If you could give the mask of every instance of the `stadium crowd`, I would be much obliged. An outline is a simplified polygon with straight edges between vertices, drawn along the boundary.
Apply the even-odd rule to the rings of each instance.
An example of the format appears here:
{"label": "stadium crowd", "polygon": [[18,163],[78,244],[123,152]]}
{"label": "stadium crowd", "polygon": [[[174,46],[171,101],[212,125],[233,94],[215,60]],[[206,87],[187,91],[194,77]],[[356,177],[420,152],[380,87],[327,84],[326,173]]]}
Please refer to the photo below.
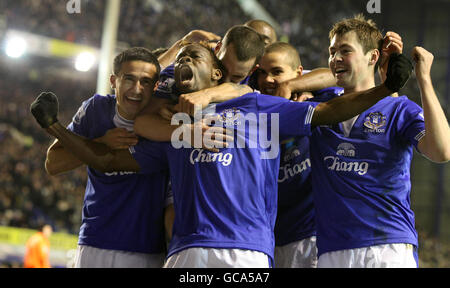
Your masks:
{"label": "stadium crowd", "polygon": [[[81,216],[81,209],[86,175],[84,167],[58,177],[49,177],[44,170],[45,152],[52,139],[41,134],[29,114],[29,104],[38,92],[42,90],[58,90],[60,95],[65,95],[67,105],[62,105],[61,109],[63,121],[67,124],[81,99],[92,92],[85,83],[81,85],[76,81],[62,81],[50,78],[30,81],[28,74],[24,71],[8,71],[0,69],[0,123],[0,148],[2,152],[0,158],[0,225],[35,229],[45,223],[51,223],[58,232],[78,233]],[[67,95],[67,91],[73,91]]]}
{"label": "stadium crowd", "polygon": [[[225,0],[216,1],[196,0],[151,0],[147,1],[137,0],[122,1],[118,36],[118,40],[131,46],[142,46],[152,49],[169,46],[193,29],[200,29],[210,31],[223,36],[227,29],[233,25],[242,24],[253,18],[244,13],[236,1],[232,2]],[[0,18],[4,17],[7,28],[21,30],[45,36],[98,47],[100,45],[106,0],[95,1],[81,0],[81,13],[68,14],[66,10],[66,1],[60,1],[56,6],[52,0],[21,1],[13,1],[9,0],[0,2]],[[332,24],[345,16],[344,12],[336,13],[336,11],[345,11],[349,15],[356,12],[361,5],[356,1],[347,0],[336,3],[330,0],[325,6],[320,2],[308,1],[304,10],[290,9],[291,5],[299,6],[299,1],[291,0],[283,1],[283,5],[274,0],[263,0],[259,3],[270,13],[281,26],[280,36],[285,36],[289,41],[302,54],[302,61],[310,67],[326,66],[327,50],[322,48],[328,45],[327,33]],[[320,22],[315,20],[316,15],[322,15]]]}

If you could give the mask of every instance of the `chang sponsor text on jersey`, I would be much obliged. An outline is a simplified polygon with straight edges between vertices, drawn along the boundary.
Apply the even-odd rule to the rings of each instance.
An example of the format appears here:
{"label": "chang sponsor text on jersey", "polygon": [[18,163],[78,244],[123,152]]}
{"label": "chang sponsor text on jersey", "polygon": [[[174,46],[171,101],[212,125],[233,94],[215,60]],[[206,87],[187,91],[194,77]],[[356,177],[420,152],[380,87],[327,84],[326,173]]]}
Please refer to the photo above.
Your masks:
{"label": "chang sponsor text on jersey", "polygon": [[[349,161],[340,158],[351,158],[356,156],[356,149],[353,144],[347,143],[342,143],[337,147],[336,156],[325,156],[323,160],[324,160],[326,166],[329,170],[341,172],[355,172],[362,176],[368,172],[369,166],[369,162],[359,161]],[[344,157],[338,157],[342,155]]]}

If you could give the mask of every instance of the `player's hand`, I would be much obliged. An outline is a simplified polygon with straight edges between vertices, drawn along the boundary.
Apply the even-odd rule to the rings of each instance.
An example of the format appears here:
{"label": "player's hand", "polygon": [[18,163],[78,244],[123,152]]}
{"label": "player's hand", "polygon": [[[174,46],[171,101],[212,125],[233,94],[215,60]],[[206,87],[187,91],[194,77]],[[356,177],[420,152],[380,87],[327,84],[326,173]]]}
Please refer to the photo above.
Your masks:
{"label": "player's hand", "polygon": [[174,114],[177,113],[177,112],[174,107],[174,105],[169,104],[165,104],[161,106],[161,107],[158,111],[158,113],[162,118],[166,120],[171,121]]}
{"label": "player's hand", "polygon": [[412,53],[412,58],[415,63],[415,74],[418,81],[422,81],[427,78],[431,78],[431,67],[434,59],[434,55],[422,47],[417,46],[413,48]]}
{"label": "player's hand", "polygon": [[189,135],[190,138],[184,139],[179,139],[188,143],[192,147],[197,148],[201,148],[215,153],[219,152],[219,149],[226,148],[230,145],[228,143],[233,142],[234,138],[232,129],[228,129],[221,126],[213,126],[218,119],[218,116],[206,116],[202,121],[198,121],[193,124],[183,124],[183,129],[185,129],[184,135]]}
{"label": "player's hand", "polygon": [[184,42],[196,43],[201,42],[209,42],[207,43],[213,42],[217,42],[221,40],[221,37],[211,32],[206,31],[202,30],[193,30],[183,37],[182,40]]}
{"label": "player's hand", "polygon": [[127,149],[131,146],[137,145],[138,141],[138,137],[134,133],[127,130],[123,128],[115,128],[107,131],[104,136],[103,136],[94,140],[97,142],[102,143],[114,150]]}
{"label": "player's hand", "polygon": [[388,67],[387,74],[387,78],[384,83],[387,88],[393,92],[398,92],[406,83],[410,77],[413,69],[412,63],[407,57],[402,54],[393,53],[390,57]]}
{"label": "player's hand", "polygon": [[288,82],[277,83],[276,89],[274,95],[275,96],[281,97],[287,99],[291,99],[292,93],[292,91],[290,87],[289,86]]}
{"label": "player's hand", "polygon": [[42,128],[46,129],[58,121],[57,119],[59,106],[58,99],[54,93],[50,92],[42,92],[35,100],[31,105],[30,108],[31,113]]}
{"label": "player's hand", "polygon": [[211,101],[211,97],[206,91],[202,90],[196,92],[185,94],[180,95],[177,106],[175,104],[175,110],[181,112],[186,113],[192,116],[194,116],[197,111],[204,109]]}
{"label": "player's hand", "polygon": [[394,53],[401,54],[403,53],[403,44],[401,36],[394,32],[390,31],[386,33],[386,34],[383,40],[381,55],[378,71],[382,82],[386,81],[386,75],[388,68],[389,60],[390,56]]}
{"label": "player's hand", "polygon": [[303,102],[314,97],[314,95],[310,92],[304,92],[300,93],[293,93],[290,100],[297,102]]}

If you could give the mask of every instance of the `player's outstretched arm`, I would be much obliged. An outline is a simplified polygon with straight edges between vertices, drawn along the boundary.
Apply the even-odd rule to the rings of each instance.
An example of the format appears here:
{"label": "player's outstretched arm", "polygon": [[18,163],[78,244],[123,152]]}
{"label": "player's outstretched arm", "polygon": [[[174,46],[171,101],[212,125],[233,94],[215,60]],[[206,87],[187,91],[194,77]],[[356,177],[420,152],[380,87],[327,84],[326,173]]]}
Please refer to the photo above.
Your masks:
{"label": "player's outstretched arm", "polygon": [[56,139],[54,143],[48,148],[45,163],[45,168],[47,173],[52,176],[58,175],[62,173],[68,172],[77,168],[85,164],[81,161],[74,155],[69,151],[65,149],[63,145]]}
{"label": "player's outstretched arm", "polygon": [[[170,121],[164,118],[158,113],[154,112],[150,113],[143,113],[137,116],[134,122],[134,130],[136,134],[140,136],[153,141],[162,142],[170,142],[172,134],[177,127],[170,125]],[[166,109],[165,107],[161,109]]]}
{"label": "player's outstretched arm", "polygon": [[317,68],[308,73],[290,80],[280,83],[277,88],[275,92],[275,96],[283,97],[290,100],[292,93],[298,93],[315,91],[323,89],[337,85],[334,77],[329,68]]}
{"label": "player's outstretched arm", "polygon": [[312,126],[336,124],[349,119],[361,113],[369,108],[385,97],[390,95],[394,92],[398,92],[406,83],[412,72],[412,64],[408,58],[401,54],[393,54],[390,58],[386,81],[381,85],[365,91],[349,93],[326,102],[318,104],[313,115],[311,124]]}
{"label": "player's outstretched arm", "polygon": [[[226,128],[220,127],[210,127],[208,124],[208,118],[201,121],[190,123],[192,122],[182,123],[178,122],[172,123],[172,116],[176,115],[164,108],[161,108],[167,110],[166,114],[171,114],[163,117],[158,113],[144,113],[136,117],[134,124],[134,130],[136,134],[152,141],[161,142],[171,142],[175,134],[176,141],[186,142],[188,147],[202,148],[214,152],[220,151],[216,147],[222,148],[227,147],[229,143],[233,141],[231,134]],[[197,147],[195,140],[197,136],[201,137],[201,147]],[[182,113],[178,115],[183,115],[186,117],[179,117],[182,119],[187,119],[191,120],[190,116],[186,113]]]}
{"label": "player's outstretched arm", "polygon": [[178,111],[183,112],[193,116],[195,112],[196,107],[200,109],[205,108],[208,104],[213,103],[219,103],[227,101],[241,96],[250,93],[254,90],[247,85],[243,85],[229,82],[231,83],[224,83],[214,87],[204,89],[193,93],[185,94],[180,95],[178,104],[174,107]]}
{"label": "player's outstretched arm", "polygon": [[415,63],[415,72],[418,85],[420,90],[425,123],[425,136],[421,138],[418,144],[419,151],[432,161],[441,163],[450,161],[450,130],[448,121],[436,95],[432,82],[431,75],[431,68],[434,57],[430,52],[421,47],[415,47],[412,52],[412,56]]}
{"label": "player's outstretched arm", "polygon": [[[48,149],[45,164],[45,168],[48,174],[53,176],[73,170],[85,164],[80,160],[69,150],[65,149],[63,145],[57,139]],[[132,132],[128,132],[126,129],[120,128],[115,128],[107,131],[104,136],[94,139],[95,142],[102,143],[113,149],[128,149],[129,147],[137,144],[137,137]]]}
{"label": "player's outstretched arm", "polygon": [[31,105],[31,111],[37,122],[51,135],[57,138],[61,144],[81,161],[93,168],[102,172],[123,171],[139,171],[140,167],[128,150],[114,150],[102,143],[98,143],[94,141],[80,136],[72,132],[60,124],[57,119],[58,111],[58,101],[55,94],[46,92],[40,94],[37,98]]}

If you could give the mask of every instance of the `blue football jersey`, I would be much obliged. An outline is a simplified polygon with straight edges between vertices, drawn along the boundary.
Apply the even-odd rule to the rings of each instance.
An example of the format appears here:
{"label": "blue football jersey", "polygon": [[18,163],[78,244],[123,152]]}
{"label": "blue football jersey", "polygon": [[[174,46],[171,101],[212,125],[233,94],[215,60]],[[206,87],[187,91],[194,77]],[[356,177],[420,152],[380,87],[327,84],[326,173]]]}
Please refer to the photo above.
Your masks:
{"label": "blue football jersey", "polygon": [[315,229],[314,207],[312,194],[311,177],[311,163],[309,155],[309,136],[294,138],[288,142],[281,145],[281,152],[280,167],[278,179],[278,207],[275,231],[276,246],[281,246],[310,237],[316,234]]}
{"label": "blue football jersey", "polygon": [[[288,142],[281,144],[281,149],[280,168],[278,180],[278,205],[277,218],[275,228],[275,234],[276,246],[281,246],[316,235],[315,222],[315,212],[312,193],[311,176],[310,143],[308,136],[292,138]],[[324,102],[336,97],[336,93],[342,92],[342,88],[333,87],[314,92],[314,97],[309,101],[320,102]]]}
{"label": "blue football jersey", "polygon": [[[145,174],[125,171],[120,171],[109,173],[102,173],[91,168],[87,167],[88,177],[83,206],[82,217],[82,224],[80,229],[79,240],[79,245],[87,245],[103,249],[118,250],[143,253],[159,253],[164,252],[165,248],[163,212],[165,205],[168,176],[167,167],[156,162],[154,167]],[[84,102],[74,117],[68,128],[75,133],[88,138],[93,139],[103,136],[107,130],[116,128],[113,120],[116,113],[116,96],[107,96],[95,95]]]}
{"label": "blue football jersey", "polygon": [[417,234],[415,228],[414,214],[410,206],[410,170],[413,148],[424,134],[425,130],[422,108],[403,96],[396,98],[388,96],[358,116],[347,138],[343,133],[341,124],[332,127],[326,126],[316,127],[311,138],[311,152],[313,193],[316,207],[317,231],[317,243],[319,255],[327,252],[345,249],[351,249],[389,243],[409,243],[417,246]]}
{"label": "blue football jersey", "polygon": [[[202,247],[256,250],[264,253],[273,258],[274,240],[274,228],[277,206],[277,182],[279,166],[279,142],[274,141],[273,145],[267,145],[266,139],[285,139],[295,136],[310,135],[310,123],[316,103],[294,103],[281,98],[254,93],[250,93],[235,99],[212,106],[206,109],[221,116],[223,126],[234,129],[234,142],[232,146],[215,153],[201,149],[189,148],[176,149],[169,143],[164,143],[165,158],[169,163],[175,210],[175,220],[172,238],[169,249],[169,255],[191,247]],[[131,150],[144,172],[155,156],[164,154],[156,152],[152,148],[148,149],[145,142],[141,142]]]}

